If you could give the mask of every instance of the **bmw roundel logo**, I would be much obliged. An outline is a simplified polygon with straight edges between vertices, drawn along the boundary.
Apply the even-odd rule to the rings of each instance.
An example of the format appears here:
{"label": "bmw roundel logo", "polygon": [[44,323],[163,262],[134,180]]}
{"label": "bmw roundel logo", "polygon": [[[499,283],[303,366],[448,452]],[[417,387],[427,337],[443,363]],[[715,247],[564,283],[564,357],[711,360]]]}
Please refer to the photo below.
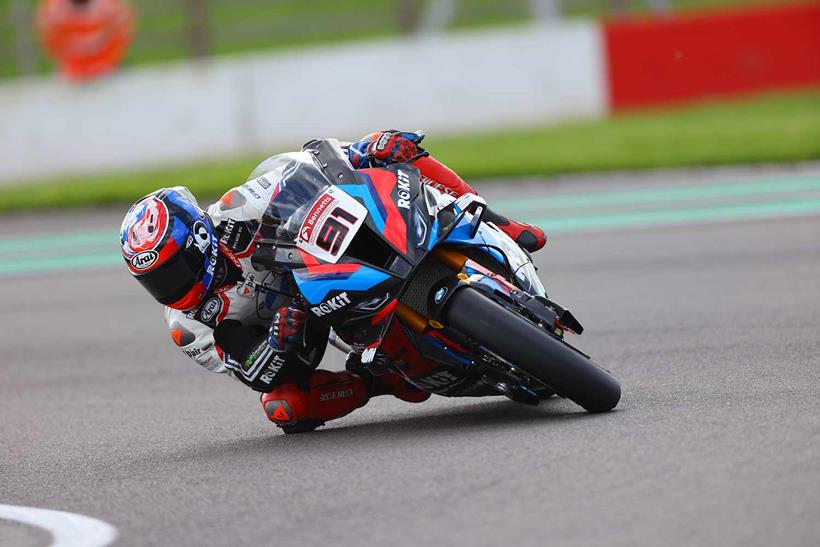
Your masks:
{"label": "bmw roundel logo", "polygon": [[435,293],[434,298],[435,303],[440,303],[444,297],[447,293],[447,289],[446,287],[442,287]]}

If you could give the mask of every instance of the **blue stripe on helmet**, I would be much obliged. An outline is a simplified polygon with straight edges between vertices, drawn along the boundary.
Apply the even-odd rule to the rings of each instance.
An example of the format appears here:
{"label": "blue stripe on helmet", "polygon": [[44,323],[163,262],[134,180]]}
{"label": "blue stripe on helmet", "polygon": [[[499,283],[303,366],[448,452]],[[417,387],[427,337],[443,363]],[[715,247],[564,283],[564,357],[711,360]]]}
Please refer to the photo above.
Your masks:
{"label": "blue stripe on helmet", "polygon": [[186,244],[187,237],[192,234],[191,229],[195,222],[201,221],[204,225],[208,234],[210,243],[209,252],[205,252],[203,267],[204,272],[202,281],[206,294],[212,287],[214,281],[216,261],[218,254],[218,240],[213,223],[209,216],[186,196],[172,189],[167,189],[166,198],[179,208],[188,218],[178,218],[183,222],[174,222],[171,236],[183,250]]}

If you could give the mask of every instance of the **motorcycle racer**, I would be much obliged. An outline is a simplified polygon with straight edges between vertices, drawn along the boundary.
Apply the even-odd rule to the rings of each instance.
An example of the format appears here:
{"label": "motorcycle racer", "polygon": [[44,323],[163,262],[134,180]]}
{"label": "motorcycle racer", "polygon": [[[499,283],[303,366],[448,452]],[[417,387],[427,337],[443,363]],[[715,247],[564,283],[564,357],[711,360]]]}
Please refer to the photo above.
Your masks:
{"label": "motorcycle racer", "polygon": [[[312,329],[286,275],[255,270],[251,262],[261,218],[279,183],[260,176],[230,190],[204,212],[186,187],[162,188],[139,200],[127,213],[120,232],[122,253],[130,272],[165,308],[164,314],[173,341],[186,355],[210,371],[228,374],[262,394],[261,403],[268,418],[287,432],[308,431],[365,405],[371,397],[389,394],[411,403],[426,400],[429,394],[415,388],[394,371],[376,375],[361,366],[357,354],[349,355],[347,371],[334,372],[317,369],[326,345],[327,332]],[[353,168],[380,167],[398,163],[411,163],[420,171],[423,182],[454,196],[475,192],[465,181],[419,146],[423,133],[380,131],[343,148],[349,162]],[[534,252],[546,243],[542,230],[486,211],[484,216],[508,234],[523,248]]]}

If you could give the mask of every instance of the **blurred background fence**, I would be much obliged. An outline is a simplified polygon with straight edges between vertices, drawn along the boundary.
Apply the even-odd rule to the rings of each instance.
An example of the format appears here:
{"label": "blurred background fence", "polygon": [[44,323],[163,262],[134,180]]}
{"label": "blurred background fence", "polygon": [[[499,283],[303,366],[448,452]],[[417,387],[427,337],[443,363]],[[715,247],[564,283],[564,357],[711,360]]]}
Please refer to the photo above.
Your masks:
{"label": "blurred background fence", "polygon": [[[316,44],[416,33],[435,32],[518,23],[534,19],[547,21],[562,17],[616,17],[620,14],[654,11],[663,13],[729,5],[784,4],[783,0],[443,0],[131,0],[138,17],[136,36],[126,58],[126,65]],[[0,78],[48,72],[55,68],[39,46],[33,24],[37,0],[0,0]]]}
{"label": "blurred background fence", "polygon": [[[261,156],[298,146],[316,136],[355,137],[379,127],[421,128],[429,132],[428,146],[466,178],[541,176],[574,171],[811,160],[820,158],[820,0],[93,0],[100,9],[128,1],[136,14],[136,31],[120,72],[80,80],[46,56],[34,23],[40,2],[35,0],[0,0],[0,211],[130,201],[162,182],[188,185],[196,192],[220,194],[228,181],[241,180]],[[418,82],[407,101],[396,92],[396,83]],[[104,25],[92,26],[85,17],[82,28],[110,32]],[[49,6],[91,0],[49,0]]]}

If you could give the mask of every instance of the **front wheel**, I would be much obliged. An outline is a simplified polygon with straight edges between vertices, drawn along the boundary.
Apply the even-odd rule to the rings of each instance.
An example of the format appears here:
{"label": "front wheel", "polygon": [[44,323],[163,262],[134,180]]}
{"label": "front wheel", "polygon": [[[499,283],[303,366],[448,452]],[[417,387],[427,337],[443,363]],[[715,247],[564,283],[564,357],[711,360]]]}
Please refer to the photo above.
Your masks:
{"label": "front wheel", "polygon": [[497,303],[479,291],[469,287],[454,292],[442,313],[447,325],[470,338],[535,378],[562,396],[568,398],[590,412],[604,412],[613,409],[619,401],[621,393],[620,385],[615,377],[564,342],[553,336],[521,316]]}

